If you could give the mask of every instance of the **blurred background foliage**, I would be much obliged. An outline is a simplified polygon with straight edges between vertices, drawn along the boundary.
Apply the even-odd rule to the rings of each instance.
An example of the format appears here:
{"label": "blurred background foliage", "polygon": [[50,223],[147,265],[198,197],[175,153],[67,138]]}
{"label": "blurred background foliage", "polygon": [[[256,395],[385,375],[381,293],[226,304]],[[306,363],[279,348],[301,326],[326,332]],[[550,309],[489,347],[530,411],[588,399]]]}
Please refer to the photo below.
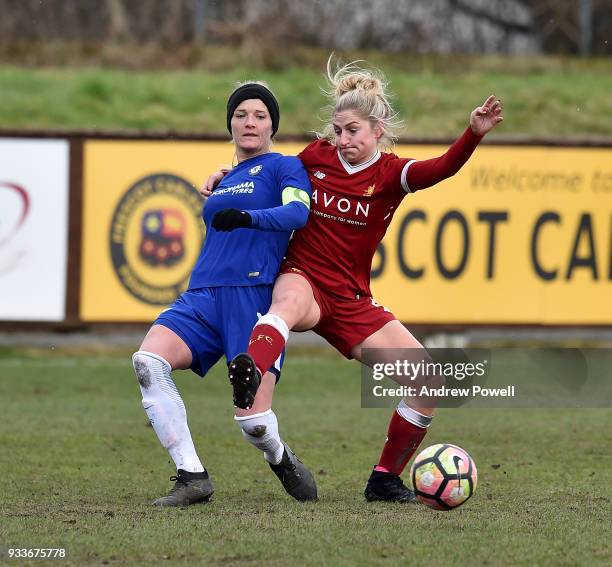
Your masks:
{"label": "blurred background foliage", "polygon": [[389,80],[396,108],[404,120],[403,137],[452,137],[465,125],[470,110],[492,91],[503,99],[507,121],[495,136],[597,139],[612,137],[612,61],[609,35],[612,28],[612,0],[301,0],[0,0],[0,129],[120,130],[204,133],[225,135],[224,107],[227,94],[237,80],[267,79],[279,97],[285,115],[280,133],[301,135],[321,127],[325,62],[333,51],[338,61],[365,60],[383,70]]}
{"label": "blurred background foliage", "polygon": [[[520,55],[549,54],[606,56],[612,53],[609,34],[612,27],[612,0],[376,0],[305,1],[301,0],[141,0],[0,0],[0,55],[3,59],[24,62],[55,62],[57,56],[131,66],[154,65],[198,65],[207,63],[206,51],[200,48],[207,45],[225,45],[241,48],[242,54],[249,62],[273,67],[303,62],[298,46],[320,47],[326,50],[351,49],[379,49],[384,51],[426,54],[489,54]],[[120,44],[136,44],[149,47],[126,55]]]}

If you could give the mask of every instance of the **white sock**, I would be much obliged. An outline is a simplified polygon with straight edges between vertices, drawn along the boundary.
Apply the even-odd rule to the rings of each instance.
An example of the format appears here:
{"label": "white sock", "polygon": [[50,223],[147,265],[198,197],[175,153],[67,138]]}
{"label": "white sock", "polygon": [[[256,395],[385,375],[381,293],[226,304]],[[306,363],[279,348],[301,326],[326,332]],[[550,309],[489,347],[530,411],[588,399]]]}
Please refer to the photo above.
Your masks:
{"label": "white sock", "polygon": [[281,462],[284,450],[284,446],[278,432],[278,422],[275,414],[271,409],[263,413],[234,418],[240,425],[245,439],[264,453],[264,457],[270,464],[278,464]]}
{"label": "white sock", "polygon": [[406,397],[399,402],[396,408],[397,413],[404,419],[416,426],[425,429],[429,427],[433,419],[433,415],[426,415],[410,407],[406,402]]}
{"label": "white sock", "polygon": [[185,407],[182,399],[171,377],[171,367],[165,359],[155,354],[143,351],[138,351],[132,357],[134,366],[142,394],[142,404],[161,443],[168,451],[177,468],[190,472],[202,472],[204,468],[196,452],[188,426]]}

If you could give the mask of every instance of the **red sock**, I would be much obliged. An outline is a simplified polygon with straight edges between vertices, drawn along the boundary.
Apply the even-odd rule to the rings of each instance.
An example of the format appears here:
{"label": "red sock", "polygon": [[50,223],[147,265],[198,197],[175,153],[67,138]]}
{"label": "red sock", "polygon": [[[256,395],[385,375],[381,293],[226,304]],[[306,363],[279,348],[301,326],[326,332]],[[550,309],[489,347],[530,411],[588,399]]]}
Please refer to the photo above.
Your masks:
{"label": "red sock", "polygon": [[399,415],[397,411],[394,411],[389,424],[387,438],[379,462],[375,470],[383,470],[383,472],[390,472],[397,475],[401,474],[409,460],[416,450],[427,432],[426,428],[419,427],[407,421]]}
{"label": "red sock", "polygon": [[262,376],[269,370],[281,354],[285,346],[285,339],[277,329],[270,325],[265,324],[261,324],[255,326],[250,337],[248,349],[248,353],[252,356],[258,369]]}

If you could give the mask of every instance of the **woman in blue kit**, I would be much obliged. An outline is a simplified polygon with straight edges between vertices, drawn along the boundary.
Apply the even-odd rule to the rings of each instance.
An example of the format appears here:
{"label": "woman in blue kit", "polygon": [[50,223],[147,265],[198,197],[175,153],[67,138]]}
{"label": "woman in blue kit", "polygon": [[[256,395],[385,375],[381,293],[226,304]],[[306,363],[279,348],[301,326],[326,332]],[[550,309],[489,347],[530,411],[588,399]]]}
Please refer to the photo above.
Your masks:
{"label": "woman in blue kit", "polygon": [[[252,82],[240,85],[230,96],[227,105],[227,126],[233,140],[238,164],[229,172],[205,204],[202,214],[207,230],[202,250],[194,268],[188,288],[170,307],[159,315],[132,360],[142,394],[142,404],[161,443],[167,449],[177,468],[177,474],[170,479],[176,482],[168,494],[152,503],[158,506],[184,506],[209,500],[213,492],[212,482],[195,449],[187,422],[185,406],[171,376],[172,369],[191,369],[202,377],[224,354],[229,362],[248,345],[251,328],[271,305],[273,284],[293,230],[304,227],[309,213],[311,189],[306,172],[298,159],[271,152],[272,139],[278,128],[280,115],[277,100],[264,83]],[[235,415],[245,438],[264,453],[264,457],[289,494],[299,500],[315,500],[317,495],[314,478],[279,436],[277,419],[271,407],[253,407],[247,411],[236,408]],[[260,386],[272,390],[280,374],[282,356],[264,377]]]}

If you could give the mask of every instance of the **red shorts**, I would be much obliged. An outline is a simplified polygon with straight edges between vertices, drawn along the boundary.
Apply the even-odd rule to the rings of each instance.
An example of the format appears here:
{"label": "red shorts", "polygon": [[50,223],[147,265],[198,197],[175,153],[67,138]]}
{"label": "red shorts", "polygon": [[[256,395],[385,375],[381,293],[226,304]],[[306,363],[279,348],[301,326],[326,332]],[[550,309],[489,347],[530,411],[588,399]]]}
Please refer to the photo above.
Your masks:
{"label": "red shorts", "polygon": [[288,273],[300,275],[307,280],[312,289],[315,300],[319,306],[321,315],[318,323],[312,330],[325,339],[347,358],[352,359],[351,350],[389,322],[397,319],[392,313],[382,306],[377,304],[371,296],[356,298],[342,298],[332,295],[317,287],[308,274],[291,263],[285,261],[280,270],[279,275]]}

